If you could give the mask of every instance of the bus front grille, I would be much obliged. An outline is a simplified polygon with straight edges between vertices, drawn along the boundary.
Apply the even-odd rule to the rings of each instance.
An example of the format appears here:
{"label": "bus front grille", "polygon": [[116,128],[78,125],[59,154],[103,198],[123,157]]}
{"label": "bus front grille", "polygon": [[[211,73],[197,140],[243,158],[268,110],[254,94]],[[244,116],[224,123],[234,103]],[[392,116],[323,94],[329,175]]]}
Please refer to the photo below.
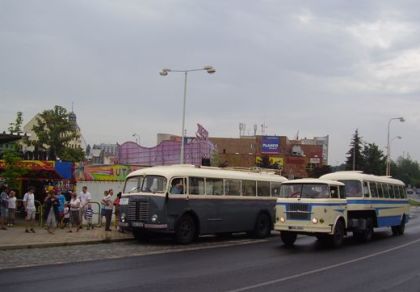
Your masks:
{"label": "bus front grille", "polygon": [[311,213],[310,206],[309,204],[295,203],[291,203],[287,205],[286,214],[287,212],[287,219],[294,220],[310,220],[311,218]]}
{"label": "bus front grille", "polygon": [[147,222],[147,221],[149,217],[149,202],[147,201],[130,201],[128,206],[128,210],[127,219],[130,221],[136,221]]}

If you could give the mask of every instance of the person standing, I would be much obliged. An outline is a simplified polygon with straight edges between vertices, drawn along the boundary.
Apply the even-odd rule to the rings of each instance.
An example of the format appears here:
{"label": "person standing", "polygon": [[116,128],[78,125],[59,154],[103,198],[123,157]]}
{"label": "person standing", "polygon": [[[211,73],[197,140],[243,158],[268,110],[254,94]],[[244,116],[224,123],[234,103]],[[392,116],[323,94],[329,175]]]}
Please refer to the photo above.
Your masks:
{"label": "person standing", "polygon": [[119,230],[118,222],[119,222],[120,199],[122,194],[120,191],[118,194],[117,192],[117,197],[114,201],[113,204],[115,208],[114,211],[115,214],[114,225],[117,230]]}
{"label": "person standing", "polygon": [[74,226],[75,227],[76,225],[76,232],[80,230],[81,226],[80,215],[80,205],[81,207],[80,199],[78,198],[76,193],[71,193],[70,208],[70,215],[71,227],[69,231],[70,232],[72,232]]}
{"label": "person standing", "polygon": [[113,205],[112,196],[113,192],[111,188],[108,192],[104,192],[104,196],[101,202],[102,203],[105,214],[106,223],[105,226],[105,231],[111,231],[110,227],[112,215]]}
{"label": "person standing", "polygon": [[7,230],[6,226],[8,217],[8,191],[9,191],[7,186],[2,186],[0,193],[0,229],[5,230]]}
{"label": "person standing", "polygon": [[47,197],[46,197],[44,202],[45,206],[45,219],[44,217],[47,227],[47,229],[48,233],[53,234],[56,227],[57,227],[59,202],[57,197],[55,196],[55,192],[51,189],[48,193]]}
{"label": "person standing", "polygon": [[13,227],[15,223],[16,204],[16,192],[13,190],[12,189],[9,193],[8,206],[8,227]]}
{"label": "person standing", "polygon": [[86,210],[85,214],[85,218],[87,222],[87,230],[94,229],[94,227],[92,223],[93,215],[93,210],[91,204],[89,203]]}
{"label": "person standing", "polygon": [[83,219],[85,216],[86,211],[87,207],[91,200],[91,195],[89,191],[88,193],[88,190],[87,186],[84,186],[83,185],[82,190],[79,194],[80,206],[80,223],[82,226],[83,220]]}
{"label": "person standing", "polygon": [[58,222],[62,223],[64,215],[64,211],[66,200],[65,195],[64,197],[63,191],[60,191],[58,196],[57,197],[59,203],[58,208]]}
{"label": "person standing", "polygon": [[28,227],[29,228],[30,226],[30,232],[35,233],[34,227],[36,214],[36,210],[34,193],[35,189],[34,187],[29,187],[27,194],[26,192],[23,199],[23,203],[25,210],[26,214],[25,223],[25,233],[29,233]]}

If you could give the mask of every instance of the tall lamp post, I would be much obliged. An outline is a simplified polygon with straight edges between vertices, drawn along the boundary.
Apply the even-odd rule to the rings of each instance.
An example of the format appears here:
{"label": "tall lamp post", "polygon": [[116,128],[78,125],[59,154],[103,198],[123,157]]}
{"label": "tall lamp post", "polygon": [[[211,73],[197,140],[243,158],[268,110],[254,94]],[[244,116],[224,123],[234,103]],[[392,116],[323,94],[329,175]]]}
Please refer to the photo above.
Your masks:
{"label": "tall lamp post", "polygon": [[387,134],[387,155],[386,172],[386,176],[390,176],[390,164],[391,160],[390,155],[391,155],[390,150],[390,126],[392,121],[395,120],[400,120],[398,121],[403,122],[406,120],[402,117],[397,117],[389,119],[388,123]]}
{"label": "tall lamp post", "polygon": [[183,107],[182,122],[181,141],[180,160],[180,164],[184,164],[184,154],[185,122],[186,103],[187,89],[187,77],[189,72],[198,71],[207,71],[207,73],[212,74],[216,72],[216,70],[211,66],[204,66],[203,68],[199,68],[184,70],[177,70],[165,68],[160,71],[160,75],[163,76],[167,76],[169,72],[184,73],[184,86]]}

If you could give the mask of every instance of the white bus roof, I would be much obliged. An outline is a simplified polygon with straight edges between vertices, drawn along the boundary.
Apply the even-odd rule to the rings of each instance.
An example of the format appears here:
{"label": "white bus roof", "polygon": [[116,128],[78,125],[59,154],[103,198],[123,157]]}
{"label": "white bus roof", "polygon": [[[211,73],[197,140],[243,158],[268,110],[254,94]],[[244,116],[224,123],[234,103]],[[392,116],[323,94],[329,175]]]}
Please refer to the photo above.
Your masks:
{"label": "white bus roof", "polygon": [[145,168],[132,172],[128,174],[127,178],[134,176],[145,175],[160,175],[168,178],[178,176],[190,176],[207,177],[220,178],[243,179],[255,180],[274,181],[282,182],[287,180],[285,177],[271,173],[262,171],[258,172],[238,170],[227,170],[222,168],[212,167],[203,167],[191,165],[172,165],[170,166],[158,166]]}
{"label": "white bus roof", "polygon": [[402,181],[386,176],[379,176],[370,174],[366,174],[361,171],[339,171],[333,173],[327,174],[320,177],[320,179],[341,180],[353,180],[368,181],[372,181],[392,184],[401,185],[405,185]]}
{"label": "white bus roof", "polygon": [[307,178],[302,179],[290,180],[284,182],[283,184],[298,184],[296,183],[303,184],[318,184],[322,183],[324,184],[333,185],[344,186],[344,184],[335,180],[321,179]]}

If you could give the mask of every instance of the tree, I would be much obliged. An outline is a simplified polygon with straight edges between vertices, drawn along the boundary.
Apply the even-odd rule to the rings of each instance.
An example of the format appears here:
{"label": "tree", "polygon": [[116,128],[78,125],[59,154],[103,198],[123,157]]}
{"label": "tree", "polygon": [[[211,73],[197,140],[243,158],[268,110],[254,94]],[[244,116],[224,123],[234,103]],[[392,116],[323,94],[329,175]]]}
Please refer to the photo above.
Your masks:
{"label": "tree", "polygon": [[35,133],[38,139],[32,142],[36,149],[40,150],[44,149],[48,151],[49,158],[54,160],[58,157],[61,159],[67,158],[71,161],[79,161],[84,159],[79,155],[82,150],[69,147],[69,143],[79,137],[77,127],[69,118],[69,114],[65,108],[57,105],[53,109],[44,111],[37,116],[36,122],[32,129]]}
{"label": "tree", "polygon": [[346,170],[362,170],[363,168],[363,157],[361,152],[362,150],[363,143],[361,137],[359,136],[358,129],[356,129],[351,142],[350,144],[351,148],[350,149],[347,153],[346,168]]}
{"label": "tree", "polygon": [[3,153],[3,157],[5,164],[4,170],[1,175],[5,180],[9,187],[16,190],[19,186],[18,179],[26,174],[27,170],[22,168],[20,165],[22,159],[19,152],[16,143],[13,148],[7,150]]}
{"label": "tree", "polygon": [[9,127],[8,129],[11,135],[12,134],[21,134],[22,132],[21,128],[22,126],[23,120],[23,116],[22,112],[17,112],[17,116],[15,122],[9,123]]}
{"label": "tree", "polygon": [[394,162],[391,163],[391,173],[393,177],[401,180],[407,185],[419,187],[420,185],[420,166],[417,161],[413,161],[409,155],[406,158],[400,157],[397,159],[396,163]]}
{"label": "tree", "polygon": [[331,173],[332,171],[332,167],[329,165],[324,165],[320,167],[316,167],[310,170],[308,170],[308,173],[309,177],[318,178],[323,175],[326,174]]}
{"label": "tree", "polygon": [[369,144],[365,144],[363,150],[362,155],[363,163],[362,170],[366,173],[378,175],[383,175],[385,170],[386,164],[386,159],[383,153],[375,143],[367,143]]}

